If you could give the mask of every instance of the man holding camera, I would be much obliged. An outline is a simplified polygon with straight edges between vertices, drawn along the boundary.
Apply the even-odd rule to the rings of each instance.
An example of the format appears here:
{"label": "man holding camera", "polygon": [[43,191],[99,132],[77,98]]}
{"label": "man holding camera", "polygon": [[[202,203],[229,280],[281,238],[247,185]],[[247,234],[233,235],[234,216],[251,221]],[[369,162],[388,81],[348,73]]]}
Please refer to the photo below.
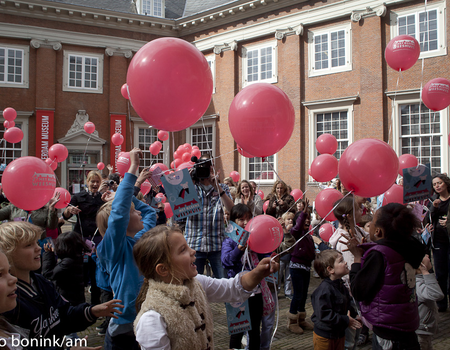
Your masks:
{"label": "man holding camera", "polygon": [[199,273],[203,273],[207,259],[209,261],[213,272],[216,278],[224,278],[224,273],[221,261],[221,249],[224,236],[224,208],[229,212],[234,204],[227,186],[219,183],[214,171],[212,161],[209,156],[202,156],[198,161],[196,157],[191,158],[196,163],[190,172],[199,198],[202,204],[203,211],[196,215],[187,218],[185,233],[185,237],[188,244],[192,249],[196,250],[196,259],[195,263]]}

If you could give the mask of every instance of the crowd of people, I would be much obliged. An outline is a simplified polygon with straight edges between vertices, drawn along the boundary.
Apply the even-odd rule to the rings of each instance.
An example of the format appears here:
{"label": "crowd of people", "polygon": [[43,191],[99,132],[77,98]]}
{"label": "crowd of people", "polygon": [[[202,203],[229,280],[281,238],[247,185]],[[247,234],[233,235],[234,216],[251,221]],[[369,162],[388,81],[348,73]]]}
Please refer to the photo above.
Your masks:
{"label": "crowd of people", "polygon": [[[269,350],[276,315],[271,303],[281,293],[291,301],[287,314],[287,330],[300,336],[305,332],[313,332],[314,349],[354,349],[367,342],[371,333],[373,349],[432,349],[432,339],[438,328],[438,312],[446,312],[448,304],[450,225],[447,221],[450,199],[450,179],[444,174],[433,176],[433,195],[428,201],[406,205],[394,203],[376,207],[374,198],[362,198],[348,193],[338,179],[327,185],[345,193],[344,198],[333,204],[335,231],[331,237],[321,237],[320,227],[325,223],[306,196],[295,201],[288,184],[278,179],[265,198],[260,198],[257,183],[243,179],[236,184],[230,177],[219,181],[213,160],[203,155],[190,173],[203,210],[180,223],[167,218],[159,196],[164,190],[162,186],[153,187],[144,197],[139,188],[153,174],[147,168],[138,173],[142,152],[135,148],[130,153],[130,169],[121,177],[111,172],[105,177],[99,172],[91,170],[86,179],[86,190],[73,194],[69,205],[59,217],[55,205],[60,199],[56,194],[44,208],[28,212],[5,202],[0,212],[0,284],[0,346],[10,349],[36,349],[89,348],[77,334],[104,316],[104,321],[98,328],[100,334],[105,336],[104,349],[214,349],[212,312],[209,303],[247,303],[251,330],[230,333],[229,349]],[[244,229],[250,220],[259,215],[270,215],[277,219],[283,230],[283,241],[275,251],[262,254],[252,252],[246,243],[240,244],[226,234],[228,224]],[[319,277],[323,280],[308,300],[308,290],[311,276]],[[61,223],[76,217],[72,232],[60,232]],[[306,304],[310,299],[313,309],[312,315],[306,315]],[[84,299],[87,285],[90,291],[90,304]]]}

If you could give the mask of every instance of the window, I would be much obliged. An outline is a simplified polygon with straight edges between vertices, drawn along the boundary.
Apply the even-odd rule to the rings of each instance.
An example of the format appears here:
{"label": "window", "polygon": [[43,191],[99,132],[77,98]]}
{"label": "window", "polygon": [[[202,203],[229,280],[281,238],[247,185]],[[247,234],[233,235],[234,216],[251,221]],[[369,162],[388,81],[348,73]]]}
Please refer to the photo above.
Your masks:
{"label": "window", "polygon": [[348,111],[335,111],[337,112],[316,113],[316,140],[321,135],[325,133],[331,134],[336,137],[338,142],[338,146],[337,150],[334,155],[339,161],[342,154],[349,144],[349,136],[348,115]]}
{"label": "window", "polygon": [[145,127],[138,127],[138,143],[137,147],[141,149],[143,153],[143,157],[141,161],[140,168],[140,172],[144,168],[149,167],[156,163],[164,163],[164,148],[161,148],[161,150],[157,156],[151,155],[149,148],[151,144],[158,140],[157,135],[158,130],[153,128]]}
{"label": "window", "polygon": [[216,133],[216,120],[217,115],[211,115],[207,116],[203,116],[197,123],[186,129],[186,142],[194,146],[198,146],[202,154],[208,154],[212,157],[215,157]]}
{"label": "window", "polygon": [[28,67],[29,47],[10,47],[0,46],[0,86],[3,87],[24,88],[28,88]]}
{"label": "window", "polygon": [[211,55],[205,56],[211,70],[212,75],[213,79],[213,93],[217,92],[216,91],[215,76],[215,54]]}
{"label": "window", "polygon": [[248,175],[247,179],[249,180],[265,182],[273,182],[276,176],[273,170],[275,167],[275,154],[266,158],[263,163],[262,158],[258,157],[248,159]]}
{"label": "window", "polygon": [[141,10],[141,14],[148,16],[163,17],[164,19],[165,15],[164,11],[165,7],[165,1],[163,0],[138,0],[136,4],[137,8]]}
{"label": "window", "polygon": [[398,35],[408,35],[412,36],[418,40],[421,48],[421,58],[431,57],[446,54],[446,40],[445,21],[443,13],[445,13],[445,3],[436,4],[432,6],[427,6],[427,11],[423,8],[419,9],[415,9],[397,14],[393,13],[392,23],[397,24],[392,32],[392,38]]}
{"label": "window", "polygon": [[249,47],[243,47],[243,86],[246,86],[252,83],[258,82],[277,83],[277,42],[271,42]]}
{"label": "window", "polygon": [[[2,152],[0,158],[0,176],[2,175],[5,167],[11,162],[16,159],[21,157],[22,155],[23,144],[23,140],[17,143],[12,144],[3,139],[5,129],[2,123],[0,126],[0,137],[1,141],[0,146],[2,148]],[[17,122],[17,120],[14,121],[16,122],[15,126],[22,129],[22,124]],[[1,177],[0,180],[1,183]]]}
{"label": "window", "polygon": [[322,31],[312,32],[310,36],[312,40],[309,46],[310,55],[309,56],[309,75],[314,76],[340,72],[351,70],[351,43],[350,38],[351,25],[338,28],[334,28],[330,30]]}
{"label": "window", "polygon": [[103,93],[103,55],[79,53],[64,51],[64,58],[63,91],[69,91],[91,93]]}

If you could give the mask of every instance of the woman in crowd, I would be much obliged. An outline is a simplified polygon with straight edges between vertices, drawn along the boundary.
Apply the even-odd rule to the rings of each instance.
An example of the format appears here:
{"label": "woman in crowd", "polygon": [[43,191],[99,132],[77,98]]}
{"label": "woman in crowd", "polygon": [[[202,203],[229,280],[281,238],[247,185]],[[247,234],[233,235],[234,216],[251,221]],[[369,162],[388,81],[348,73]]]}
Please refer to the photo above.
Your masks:
{"label": "woman in crowd", "polygon": [[280,218],[285,212],[290,211],[295,213],[296,209],[294,205],[295,201],[293,197],[289,194],[287,185],[283,181],[277,180],[274,185],[270,194],[268,195],[267,200],[269,200],[269,204],[267,209],[266,214],[273,216],[276,218]]}
{"label": "woman in crowd", "polygon": [[263,211],[263,203],[261,199],[258,195],[255,195],[253,188],[250,183],[246,180],[242,180],[237,187],[237,191],[236,198],[234,204],[246,204],[251,210],[253,216],[261,215]]}

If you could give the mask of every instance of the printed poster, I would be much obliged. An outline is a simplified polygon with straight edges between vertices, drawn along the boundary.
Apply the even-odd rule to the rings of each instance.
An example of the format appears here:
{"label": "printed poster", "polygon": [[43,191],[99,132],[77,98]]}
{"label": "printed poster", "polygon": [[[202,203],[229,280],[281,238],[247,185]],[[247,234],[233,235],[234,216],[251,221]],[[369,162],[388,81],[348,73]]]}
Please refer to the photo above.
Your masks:
{"label": "printed poster", "polygon": [[245,302],[230,303],[226,303],[226,307],[228,330],[230,335],[237,334],[242,332],[251,330],[250,314],[248,304],[248,300],[245,300]]}
{"label": "printed poster", "polygon": [[408,203],[421,200],[428,199],[431,195],[432,181],[430,164],[422,165],[424,164],[420,164],[416,167],[414,167],[403,169],[403,189],[404,203]]}
{"label": "printed poster", "polygon": [[225,234],[233,240],[233,241],[242,246],[244,246],[246,243],[250,234],[249,232],[245,230],[235,223],[231,221],[228,224],[225,229]]}

